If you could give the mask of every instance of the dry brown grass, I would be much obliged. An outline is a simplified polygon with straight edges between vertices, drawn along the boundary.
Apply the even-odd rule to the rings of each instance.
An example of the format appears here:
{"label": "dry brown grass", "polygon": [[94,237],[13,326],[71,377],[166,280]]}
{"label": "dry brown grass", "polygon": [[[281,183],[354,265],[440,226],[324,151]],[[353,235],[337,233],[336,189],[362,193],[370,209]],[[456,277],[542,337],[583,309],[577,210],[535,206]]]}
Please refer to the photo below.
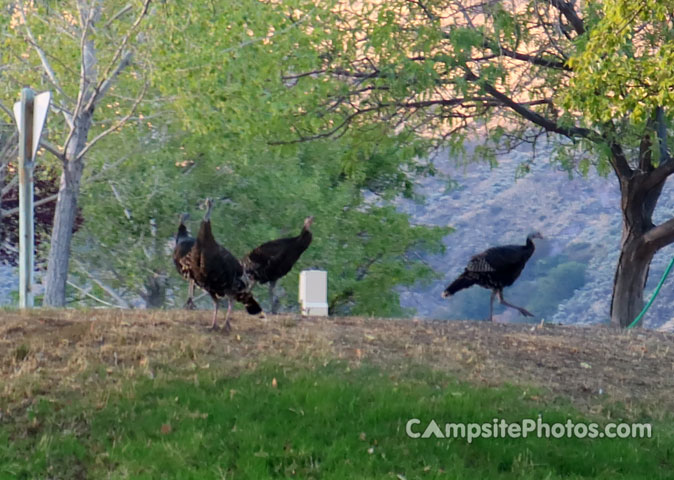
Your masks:
{"label": "dry brown grass", "polygon": [[251,369],[267,358],[279,358],[316,365],[335,358],[354,364],[366,361],[393,369],[406,368],[411,364],[422,364],[451,373],[459,379],[486,386],[509,384],[541,386],[547,397],[562,396],[570,399],[582,410],[596,411],[604,408],[606,401],[623,402],[626,407],[656,405],[659,412],[674,407],[671,391],[674,387],[674,335],[645,331],[616,331],[601,327],[531,326],[460,322],[451,323],[369,318],[310,318],[293,315],[275,316],[266,322],[240,313],[234,315],[231,335],[206,330],[211,313],[182,311],[37,310],[25,313],[7,312],[0,313],[0,408],[5,411],[25,407],[39,395],[94,392],[102,399],[126,378],[141,375],[167,374],[190,375],[205,369],[234,373],[243,369]]}

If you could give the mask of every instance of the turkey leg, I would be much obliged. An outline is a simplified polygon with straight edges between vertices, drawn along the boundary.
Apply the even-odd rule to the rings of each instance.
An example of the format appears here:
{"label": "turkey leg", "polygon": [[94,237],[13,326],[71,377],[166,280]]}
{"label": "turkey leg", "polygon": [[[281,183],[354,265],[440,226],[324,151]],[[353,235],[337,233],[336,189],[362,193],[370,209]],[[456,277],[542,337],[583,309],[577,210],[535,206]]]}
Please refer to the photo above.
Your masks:
{"label": "turkey leg", "polygon": [[225,323],[224,328],[225,332],[230,332],[231,330],[231,326],[229,320],[230,315],[232,310],[232,302],[231,298],[228,297],[228,307],[226,315]]}
{"label": "turkey leg", "polygon": [[276,314],[278,310],[278,303],[277,299],[274,294],[275,284],[276,286],[276,281],[273,281],[269,282],[269,291],[271,306],[271,312],[272,314]]}
{"label": "turkey leg", "polygon": [[515,309],[519,311],[523,316],[527,316],[534,317],[534,315],[525,309],[509,303],[504,299],[502,291],[499,291],[498,294],[500,302],[500,303],[504,305]]}
{"label": "turkey leg", "polygon": [[212,322],[210,329],[211,330],[215,330],[218,328],[217,325],[217,316],[219,305],[219,301],[216,299],[214,299],[214,312]]}
{"label": "turkey leg", "polygon": [[185,309],[191,310],[196,308],[196,304],[195,306],[193,299],[194,293],[194,280],[190,280],[188,290],[188,298],[184,306]]}
{"label": "turkey leg", "polygon": [[493,303],[496,295],[496,291],[492,291],[490,299],[490,311],[488,321],[493,322]]}

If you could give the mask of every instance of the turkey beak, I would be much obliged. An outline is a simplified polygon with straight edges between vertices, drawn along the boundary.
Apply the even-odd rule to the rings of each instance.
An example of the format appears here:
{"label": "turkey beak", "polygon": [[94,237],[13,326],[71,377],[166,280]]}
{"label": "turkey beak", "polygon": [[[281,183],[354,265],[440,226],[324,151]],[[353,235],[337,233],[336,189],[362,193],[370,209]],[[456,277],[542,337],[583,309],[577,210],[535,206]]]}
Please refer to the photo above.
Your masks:
{"label": "turkey beak", "polygon": [[211,198],[207,198],[205,202],[206,212],[204,218],[205,221],[209,221],[213,203]]}

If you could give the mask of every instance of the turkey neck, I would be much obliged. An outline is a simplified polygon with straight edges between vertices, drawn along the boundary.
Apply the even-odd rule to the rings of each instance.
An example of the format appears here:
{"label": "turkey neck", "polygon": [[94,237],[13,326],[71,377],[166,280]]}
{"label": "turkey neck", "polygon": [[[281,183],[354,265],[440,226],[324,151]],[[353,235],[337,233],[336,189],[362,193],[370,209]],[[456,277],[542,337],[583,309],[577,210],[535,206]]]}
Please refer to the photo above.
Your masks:
{"label": "turkey neck", "polygon": [[535,249],[535,245],[531,237],[527,237],[526,245],[525,246],[526,250],[530,256],[532,255]]}
{"label": "turkey neck", "polygon": [[178,232],[176,236],[176,242],[178,242],[181,240],[189,237],[186,226],[185,225],[181,223],[179,227]]}
{"label": "turkey neck", "polygon": [[310,230],[308,228],[304,227],[302,231],[298,237],[297,238],[299,244],[305,248],[307,248],[311,242],[312,240],[312,234]]}
{"label": "turkey neck", "polygon": [[197,240],[204,246],[213,246],[217,244],[213,236],[211,228],[211,224],[210,220],[203,220],[198,234]]}

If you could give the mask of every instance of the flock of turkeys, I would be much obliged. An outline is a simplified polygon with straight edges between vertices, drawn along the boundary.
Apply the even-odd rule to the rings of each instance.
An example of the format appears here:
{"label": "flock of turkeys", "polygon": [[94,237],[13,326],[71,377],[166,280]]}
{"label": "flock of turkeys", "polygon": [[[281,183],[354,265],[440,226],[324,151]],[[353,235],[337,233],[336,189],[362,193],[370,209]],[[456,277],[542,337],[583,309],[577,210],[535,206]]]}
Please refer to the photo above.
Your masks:
{"label": "flock of turkeys", "polygon": [[[277,281],[288,273],[312,241],[311,227],[314,217],[306,217],[302,230],[298,236],[269,241],[252,250],[240,261],[230,252],[216,241],[212,232],[210,218],[213,204],[211,199],[206,199],[206,211],[196,238],[191,237],[185,225],[188,214],[181,215],[173,256],[174,262],[179,273],[189,281],[188,297],[185,308],[194,308],[194,286],[198,285],[210,295],[215,305],[211,329],[217,329],[217,316],[220,300],[225,297],[229,300],[224,329],[230,331],[229,317],[232,309],[232,299],[242,303],[250,315],[265,314],[251,292],[255,284],[268,284],[269,288],[272,314],[277,312],[278,302],[274,295],[274,288]],[[506,301],[503,296],[503,289],[513,284],[519,276],[536,248],[532,240],[544,238],[536,231],[527,237],[525,245],[507,245],[490,248],[472,257],[462,274],[443,291],[442,296],[449,297],[463,289],[477,285],[491,290],[489,321],[493,320],[493,304],[496,296],[504,306],[516,309],[524,316],[534,316],[529,311]]]}
{"label": "flock of turkeys", "polygon": [[288,273],[304,251],[309,247],[312,239],[310,228],[314,217],[305,219],[303,228],[299,236],[274,240],[260,245],[249,253],[240,261],[230,252],[216,241],[212,232],[210,219],[213,203],[211,199],[206,199],[206,211],[196,238],[191,237],[185,225],[188,215],[181,215],[173,256],[174,263],[178,271],[189,283],[188,299],[185,308],[193,308],[194,285],[198,285],[210,295],[214,303],[214,310],[211,329],[217,329],[217,316],[220,300],[226,297],[228,301],[228,308],[224,327],[226,332],[231,329],[229,321],[233,300],[242,303],[250,315],[264,314],[260,306],[251,293],[253,286],[257,283],[263,284],[269,283],[272,308],[274,314],[276,307],[273,291],[276,281]]}

